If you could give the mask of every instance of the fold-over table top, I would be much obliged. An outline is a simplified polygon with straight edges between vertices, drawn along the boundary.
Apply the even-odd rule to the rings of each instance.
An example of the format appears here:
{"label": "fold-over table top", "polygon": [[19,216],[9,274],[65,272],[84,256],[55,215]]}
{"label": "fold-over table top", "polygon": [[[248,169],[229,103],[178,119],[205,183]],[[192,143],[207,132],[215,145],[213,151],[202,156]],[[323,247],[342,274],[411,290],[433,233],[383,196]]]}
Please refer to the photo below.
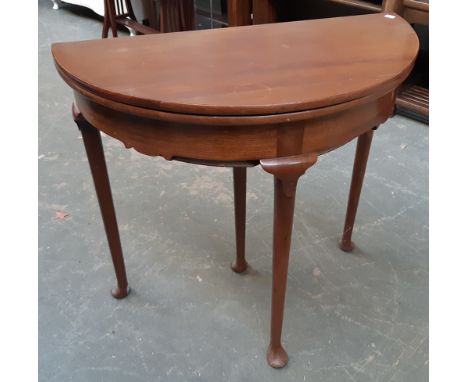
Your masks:
{"label": "fold-over table top", "polygon": [[52,50],[57,67],[70,85],[79,91],[83,89],[100,97],[139,107],[171,112],[202,115],[265,115],[309,110],[338,104],[380,92],[391,91],[409,73],[419,46],[417,37],[409,24],[397,15],[379,13],[367,15],[218,29],[54,44]]}

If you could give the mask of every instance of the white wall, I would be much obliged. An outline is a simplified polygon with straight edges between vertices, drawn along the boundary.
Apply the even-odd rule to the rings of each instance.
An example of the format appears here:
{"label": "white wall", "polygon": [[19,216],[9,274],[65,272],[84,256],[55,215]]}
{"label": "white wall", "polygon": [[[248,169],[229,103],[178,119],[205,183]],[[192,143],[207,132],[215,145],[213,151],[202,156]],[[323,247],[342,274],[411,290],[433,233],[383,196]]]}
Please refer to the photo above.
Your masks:
{"label": "white wall", "polygon": [[[86,7],[92,10],[96,13],[102,16],[104,15],[104,0],[67,0],[62,2],[64,2],[72,4],[79,5]],[[145,8],[149,7],[147,6],[148,0],[131,0],[132,5],[136,16],[139,21],[145,18],[145,15],[149,12]]]}

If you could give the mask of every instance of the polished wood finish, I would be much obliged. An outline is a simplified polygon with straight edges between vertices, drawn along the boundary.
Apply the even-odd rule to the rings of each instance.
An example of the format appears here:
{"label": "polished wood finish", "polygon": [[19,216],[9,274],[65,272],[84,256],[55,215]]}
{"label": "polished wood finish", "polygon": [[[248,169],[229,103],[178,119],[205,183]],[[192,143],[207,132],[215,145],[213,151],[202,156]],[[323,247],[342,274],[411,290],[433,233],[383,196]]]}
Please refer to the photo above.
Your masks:
{"label": "polished wood finish", "polygon": [[[374,126],[384,122],[393,111],[394,97],[392,92],[376,98],[367,97],[343,104],[301,113],[272,115],[268,117],[218,117],[150,112],[146,109],[139,109],[93,97],[89,92],[87,97],[75,92],[75,102],[92,125],[109,135],[123,142],[127,148],[134,148],[141,153],[152,156],[161,156],[167,159],[189,158],[204,161],[247,161],[254,162],[261,158],[272,158],[282,155],[280,150],[283,139],[294,133],[300,134],[302,143],[296,147],[295,154],[310,152],[325,153],[346,143]],[[325,131],[322,126],[328,126]]]}
{"label": "polished wood finish", "polygon": [[124,18],[126,19],[120,19],[118,23],[133,30],[138,34],[142,34],[142,35],[146,34],[150,34],[159,33],[159,31],[152,28],[143,24],[141,24],[135,21],[128,19]]}
{"label": "polished wood finish", "polygon": [[[303,111],[338,104],[380,92],[388,92],[407,75],[413,64],[413,52],[418,46],[418,41],[410,27],[400,18],[388,19],[381,14],[252,26],[245,28],[223,28],[214,32],[207,30],[184,34],[177,33],[140,36],[130,44],[123,39],[85,41],[54,45],[53,53],[61,71],[67,77],[79,82],[80,86],[101,97],[134,106],[178,113],[215,115],[260,115]],[[76,54],[86,58],[86,64],[73,58]],[[101,62],[113,62],[111,71]],[[173,77],[180,77],[180,81],[174,86]],[[301,57],[301,61],[292,61],[291,57]],[[195,56],[198,65],[191,65]]]}
{"label": "polished wood finish", "polygon": [[317,154],[312,153],[295,156],[261,160],[260,164],[265,171],[274,175],[274,218],[273,239],[272,294],[270,343],[267,352],[267,361],[273,368],[282,368],[288,363],[288,356],[281,343],[281,339],[289,258],[294,212],[295,196],[298,179],[317,161]]}
{"label": "polished wood finish", "polygon": [[73,115],[75,122],[81,131],[95,188],[100,209],[111,254],[117,281],[117,286],[111,292],[113,297],[118,299],[126,297],[129,291],[121,245],[116,216],[113,203],[111,190],[102,143],[100,132],[85,120],[82,115],[75,106],[73,109]]}
{"label": "polished wood finish", "polygon": [[[398,14],[412,24],[416,24],[429,25],[429,0],[383,0],[382,5],[375,4],[371,2],[360,0],[326,0],[330,3],[336,4],[369,12],[379,12],[394,13]],[[275,7],[275,1],[271,0],[252,0],[253,23],[258,24],[273,23],[278,21],[281,17]],[[410,97],[404,97],[403,93],[399,91],[397,95],[397,111],[402,114],[424,122],[428,124],[428,117],[429,109],[423,105],[412,101]],[[238,18],[243,18],[237,14],[242,8],[233,10],[236,14]],[[243,24],[233,24],[236,25],[247,25],[248,23]],[[291,2],[292,7],[295,2]],[[237,2],[232,1],[233,5]]]}
{"label": "polished wood finish", "polygon": [[235,212],[235,222],[236,244],[236,258],[231,266],[234,272],[241,273],[245,271],[248,265],[245,258],[245,241],[246,219],[246,175],[247,177],[246,167],[233,167],[234,200]]}
{"label": "polished wood finish", "polygon": [[373,135],[373,130],[370,130],[359,136],[356,149],[355,159],[351,183],[345,221],[342,238],[339,243],[342,250],[346,252],[349,252],[353,250],[355,246],[351,239],[356,215],[363,183],[369,154]]}
{"label": "polished wood finish", "polygon": [[384,12],[393,12],[399,14],[401,14],[403,10],[403,0],[383,0],[382,8]]}
{"label": "polished wood finish", "polygon": [[[52,50],[57,70],[64,80],[75,91],[75,103],[80,112],[75,115],[89,134],[85,141],[105,224],[112,253],[121,292],[125,289],[126,281],[122,275],[123,263],[116,223],[110,196],[110,192],[98,130],[121,141],[128,148],[134,148],[143,154],[192,163],[234,167],[234,190],[237,251],[233,270],[245,270],[245,206],[246,176],[245,167],[260,164],[264,170],[274,175],[275,192],[273,254],[271,335],[267,358],[271,367],[283,367],[289,358],[281,342],[288,265],[297,181],[302,174],[317,161],[317,156],[332,150],[360,136],[367,136],[372,129],[385,121],[393,112],[395,91],[411,70],[418,48],[417,38],[410,26],[399,17],[387,18],[382,14],[335,19],[252,26],[120,39],[54,44]],[[116,63],[104,70],[98,63],[103,59]],[[351,193],[357,198],[361,186],[355,181]]]}

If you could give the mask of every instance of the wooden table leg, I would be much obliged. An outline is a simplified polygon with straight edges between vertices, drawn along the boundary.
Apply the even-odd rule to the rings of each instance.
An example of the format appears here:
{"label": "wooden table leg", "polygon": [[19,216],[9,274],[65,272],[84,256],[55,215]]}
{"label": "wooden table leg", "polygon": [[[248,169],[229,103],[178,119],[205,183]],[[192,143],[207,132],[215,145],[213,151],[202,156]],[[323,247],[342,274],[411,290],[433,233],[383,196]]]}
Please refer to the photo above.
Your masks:
{"label": "wooden table leg", "polygon": [[111,290],[112,296],[118,299],[126,297],[129,291],[124,262],[114,207],[112,197],[111,190],[100,133],[99,131],[90,124],[74,106],[73,111],[74,119],[81,131],[93,179],[108,242],[117,280],[117,287]]}
{"label": "wooden table leg", "polygon": [[281,338],[283,319],[289,257],[294,211],[296,188],[299,177],[311,166],[317,161],[317,154],[304,154],[298,156],[264,160],[260,161],[262,168],[266,171],[274,175],[275,190],[274,195],[274,220],[273,243],[273,254],[271,324],[270,343],[267,352],[267,362],[274,368],[282,368],[288,363],[288,356],[281,343]]}
{"label": "wooden table leg", "polygon": [[351,239],[354,224],[365,173],[369,153],[373,136],[373,130],[371,130],[359,136],[356,151],[352,179],[350,189],[347,209],[343,233],[342,238],[339,243],[341,249],[346,252],[351,252],[354,248],[354,244]]}
{"label": "wooden table leg", "polygon": [[234,195],[235,215],[236,248],[236,258],[231,267],[234,272],[241,273],[245,271],[248,265],[245,259],[245,237],[246,215],[246,174],[247,172],[245,167],[234,167],[233,170]]}

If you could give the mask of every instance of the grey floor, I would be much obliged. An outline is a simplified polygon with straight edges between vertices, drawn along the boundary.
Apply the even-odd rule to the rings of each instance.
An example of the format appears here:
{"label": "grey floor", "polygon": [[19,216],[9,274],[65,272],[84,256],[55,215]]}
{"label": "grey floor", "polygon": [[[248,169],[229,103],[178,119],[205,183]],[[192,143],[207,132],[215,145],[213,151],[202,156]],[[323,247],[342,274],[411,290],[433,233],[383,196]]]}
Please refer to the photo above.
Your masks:
{"label": "grey floor", "polygon": [[[275,371],[266,364],[264,355],[268,344],[271,276],[272,177],[257,168],[248,171],[247,254],[251,269],[241,277],[228,268],[235,252],[231,171],[195,166],[143,156],[107,137],[103,137],[132,293],[127,299],[117,301],[108,294],[114,283],[113,271],[80,134],[71,117],[72,92],[55,72],[50,53],[51,42],[99,38],[101,25],[99,21],[75,13],[66,8],[53,12],[50,0],[39,2],[39,381],[388,381],[428,381],[428,126],[397,116],[381,126],[375,135],[355,230],[356,252],[349,254],[341,252],[336,245],[343,223],[355,143],[319,158],[318,163],[300,180],[292,244],[283,339],[291,359],[287,368]],[[58,210],[70,214],[64,221],[54,218]]]}

